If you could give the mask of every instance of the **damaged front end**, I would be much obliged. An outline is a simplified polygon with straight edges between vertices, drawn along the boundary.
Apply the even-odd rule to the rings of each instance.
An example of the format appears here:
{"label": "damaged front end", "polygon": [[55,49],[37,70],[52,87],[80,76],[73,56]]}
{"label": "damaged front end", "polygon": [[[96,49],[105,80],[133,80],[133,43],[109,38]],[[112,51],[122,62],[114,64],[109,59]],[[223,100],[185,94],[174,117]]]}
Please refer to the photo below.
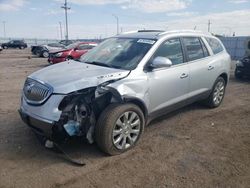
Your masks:
{"label": "damaged front end", "polygon": [[76,136],[87,138],[89,144],[94,142],[93,136],[94,132],[94,128],[97,120],[102,111],[111,103],[116,102],[122,102],[120,95],[116,90],[107,86],[111,82],[107,82],[96,87],[93,87],[74,92],[70,93],[63,99],[58,108],[62,113],[59,121],[53,127],[53,138],[56,140],[62,140],[69,137]]}

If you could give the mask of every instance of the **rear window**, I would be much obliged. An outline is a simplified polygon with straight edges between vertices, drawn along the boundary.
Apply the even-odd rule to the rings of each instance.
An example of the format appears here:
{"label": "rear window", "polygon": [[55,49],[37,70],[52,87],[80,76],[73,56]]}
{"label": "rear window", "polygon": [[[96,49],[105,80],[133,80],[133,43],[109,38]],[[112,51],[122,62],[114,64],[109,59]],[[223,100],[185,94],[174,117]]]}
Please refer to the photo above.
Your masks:
{"label": "rear window", "polygon": [[200,41],[198,37],[186,37],[184,38],[183,39],[184,45],[186,49],[188,61],[192,61],[206,57],[203,50],[204,50]]}
{"label": "rear window", "polygon": [[217,54],[223,51],[223,48],[221,44],[217,39],[211,38],[206,38],[206,39],[212,50],[214,54]]}
{"label": "rear window", "polygon": [[84,44],[80,44],[82,45],[79,45],[78,49],[81,50],[87,50],[91,49],[95,47],[94,45]]}

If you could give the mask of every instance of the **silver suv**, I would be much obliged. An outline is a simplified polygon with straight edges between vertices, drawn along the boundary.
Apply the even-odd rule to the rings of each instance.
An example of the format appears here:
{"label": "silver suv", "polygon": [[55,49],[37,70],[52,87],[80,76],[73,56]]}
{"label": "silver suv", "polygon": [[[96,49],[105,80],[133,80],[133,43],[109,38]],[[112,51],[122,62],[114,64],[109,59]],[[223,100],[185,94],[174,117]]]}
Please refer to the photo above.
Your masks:
{"label": "silver suv", "polygon": [[20,114],[23,120],[36,132],[55,142],[59,142],[74,136],[79,136],[85,138],[91,143],[95,142],[105,152],[111,155],[120,154],[134,147],[143,132],[144,128],[152,119],[196,101],[205,101],[208,106],[212,108],[218,107],[221,103],[225,93],[225,89],[229,79],[230,64],[231,60],[222,43],[215,37],[198,32],[190,31],[172,31],[166,32],[154,30],[143,30],[119,35],[106,40],[84,56],[78,61],[71,60],[60,64],[47,67],[30,75],[25,82],[21,100]]}

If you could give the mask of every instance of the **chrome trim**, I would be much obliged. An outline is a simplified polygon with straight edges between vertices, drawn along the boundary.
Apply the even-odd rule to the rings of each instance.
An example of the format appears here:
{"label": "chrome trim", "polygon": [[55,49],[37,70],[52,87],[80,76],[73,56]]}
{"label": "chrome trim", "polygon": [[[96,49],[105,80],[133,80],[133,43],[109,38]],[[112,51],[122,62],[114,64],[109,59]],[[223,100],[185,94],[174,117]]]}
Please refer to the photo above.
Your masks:
{"label": "chrome trim", "polygon": [[[32,77],[28,77],[25,82],[24,85],[22,92],[22,94],[25,100],[28,104],[35,105],[40,105],[46,101],[51,95],[53,92],[53,87],[46,83],[40,80],[31,78]],[[30,80],[36,83],[36,82],[42,85],[43,86],[44,86],[49,90],[42,90],[42,88],[36,88],[35,91],[36,94],[41,93],[42,93],[42,95],[46,94],[46,97],[43,99],[39,101],[37,101],[29,100],[26,96],[24,92],[25,87],[27,80]]]}

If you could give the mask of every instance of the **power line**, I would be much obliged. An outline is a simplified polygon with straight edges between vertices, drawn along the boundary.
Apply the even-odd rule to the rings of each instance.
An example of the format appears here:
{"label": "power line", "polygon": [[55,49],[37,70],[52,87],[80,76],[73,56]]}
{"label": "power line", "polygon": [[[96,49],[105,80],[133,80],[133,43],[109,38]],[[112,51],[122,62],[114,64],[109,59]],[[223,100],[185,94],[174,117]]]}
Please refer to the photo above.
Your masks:
{"label": "power line", "polygon": [[68,32],[68,18],[67,14],[68,10],[72,9],[69,7],[68,8],[67,0],[65,0],[64,6],[60,7],[63,8],[65,10],[65,14],[66,26],[66,33],[65,38],[67,41],[69,37]]}

